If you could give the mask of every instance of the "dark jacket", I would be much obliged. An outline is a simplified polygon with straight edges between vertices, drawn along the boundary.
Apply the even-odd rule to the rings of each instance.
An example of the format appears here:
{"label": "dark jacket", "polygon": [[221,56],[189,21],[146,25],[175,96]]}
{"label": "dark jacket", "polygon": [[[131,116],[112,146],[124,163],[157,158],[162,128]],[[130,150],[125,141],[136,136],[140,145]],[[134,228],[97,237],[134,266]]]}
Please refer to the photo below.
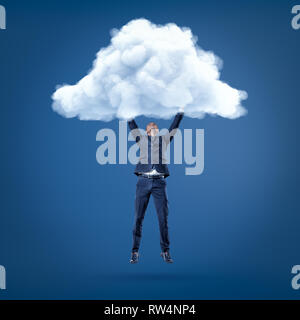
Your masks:
{"label": "dark jacket", "polygon": [[157,172],[162,173],[165,177],[169,176],[169,172],[167,164],[167,160],[165,154],[168,144],[171,142],[182,119],[184,114],[183,112],[179,112],[175,117],[171,125],[167,134],[163,135],[159,135],[152,137],[141,133],[135,121],[136,120],[127,121],[132,134],[138,144],[140,148],[140,158],[134,172],[137,176],[141,173],[148,172],[155,168]]}

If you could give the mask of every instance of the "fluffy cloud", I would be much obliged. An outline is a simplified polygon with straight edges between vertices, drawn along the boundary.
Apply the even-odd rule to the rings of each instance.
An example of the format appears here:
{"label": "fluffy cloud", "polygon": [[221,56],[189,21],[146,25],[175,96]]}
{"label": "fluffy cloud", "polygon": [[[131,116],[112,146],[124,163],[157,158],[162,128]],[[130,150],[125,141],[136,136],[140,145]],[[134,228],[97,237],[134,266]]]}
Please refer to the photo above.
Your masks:
{"label": "fluffy cloud", "polygon": [[184,107],[186,116],[194,118],[201,118],[206,114],[211,114],[233,119],[246,114],[245,108],[241,105],[241,101],[247,98],[247,93],[233,88],[220,80],[220,74],[221,60],[211,52],[202,50],[197,44],[197,40],[189,28],[180,28],[176,24],[156,25],[145,19],[138,19],[130,22],[119,30],[113,29],[111,33],[112,37],[110,45],[98,52],[91,71],[75,85],[65,85],[57,88],[53,96],[53,109],[61,115],[68,118],[77,117],[81,120],[96,120],[109,121],[115,118],[128,119],[141,115],[158,118],[171,118],[180,108]]}

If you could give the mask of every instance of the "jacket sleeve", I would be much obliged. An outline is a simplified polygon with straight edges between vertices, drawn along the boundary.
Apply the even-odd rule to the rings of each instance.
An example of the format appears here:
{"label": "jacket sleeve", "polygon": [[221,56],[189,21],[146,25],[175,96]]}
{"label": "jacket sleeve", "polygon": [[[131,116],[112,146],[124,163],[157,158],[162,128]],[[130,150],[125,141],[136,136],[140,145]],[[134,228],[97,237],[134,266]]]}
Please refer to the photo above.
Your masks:
{"label": "jacket sleeve", "polygon": [[131,131],[132,136],[133,136],[137,143],[138,142],[139,142],[141,134],[139,129],[134,119],[128,121],[128,125]]}
{"label": "jacket sleeve", "polygon": [[175,135],[177,130],[184,115],[184,113],[182,112],[178,112],[175,117],[169,129],[169,132],[163,136],[167,144],[171,142],[173,139],[174,135]]}

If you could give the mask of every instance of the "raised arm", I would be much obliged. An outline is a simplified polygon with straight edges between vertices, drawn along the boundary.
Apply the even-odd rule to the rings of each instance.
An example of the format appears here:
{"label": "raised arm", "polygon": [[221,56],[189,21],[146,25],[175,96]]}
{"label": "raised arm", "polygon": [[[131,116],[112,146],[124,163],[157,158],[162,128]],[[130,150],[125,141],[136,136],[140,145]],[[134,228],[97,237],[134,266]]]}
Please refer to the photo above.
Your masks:
{"label": "raised arm", "polygon": [[176,133],[176,129],[177,130],[184,115],[184,112],[178,112],[175,117],[169,129],[169,134],[168,132],[165,136],[164,134],[164,138],[166,141],[166,143],[170,143],[171,142],[173,138]]}
{"label": "raised arm", "polygon": [[169,133],[170,132],[173,130],[178,128],[181,121],[183,117],[184,113],[185,112],[178,112],[175,117],[169,129]]}
{"label": "raised arm", "polygon": [[128,125],[131,131],[131,133],[135,139],[137,143],[138,142],[139,142],[141,134],[139,129],[134,119],[132,119],[128,121]]}

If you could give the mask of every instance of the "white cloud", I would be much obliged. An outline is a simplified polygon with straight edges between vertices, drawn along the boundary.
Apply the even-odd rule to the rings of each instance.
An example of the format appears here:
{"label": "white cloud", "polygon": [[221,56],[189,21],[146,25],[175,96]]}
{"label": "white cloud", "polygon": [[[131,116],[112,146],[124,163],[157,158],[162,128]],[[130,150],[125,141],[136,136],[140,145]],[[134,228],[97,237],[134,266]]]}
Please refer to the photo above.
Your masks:
{"label": "white cloud", "polygon": [[158,118],[169,118],[175,114],[181,106],[185,108],[185,115],[194,118],[202,118],[206,113],[234,119],[243,115],[247,112],[240,102],[247,98],[247,93],[233,88],[219,80],[222,61],[212,53],[201,49],[196,43],[196,39],[189,28],[181,28],[173,23],[165,25],[156,25],[145,19],[138,19],[130,22],[119,30],[113,29],[111,32],[112,38],[109,46],[100,50],[89,74],[74,85],[65,85],[58,88],[53,95],[53,109],[66,118],[77,117],[82,120],[98,120],[109,121],[115,118],[127,119],[141,115]]}

